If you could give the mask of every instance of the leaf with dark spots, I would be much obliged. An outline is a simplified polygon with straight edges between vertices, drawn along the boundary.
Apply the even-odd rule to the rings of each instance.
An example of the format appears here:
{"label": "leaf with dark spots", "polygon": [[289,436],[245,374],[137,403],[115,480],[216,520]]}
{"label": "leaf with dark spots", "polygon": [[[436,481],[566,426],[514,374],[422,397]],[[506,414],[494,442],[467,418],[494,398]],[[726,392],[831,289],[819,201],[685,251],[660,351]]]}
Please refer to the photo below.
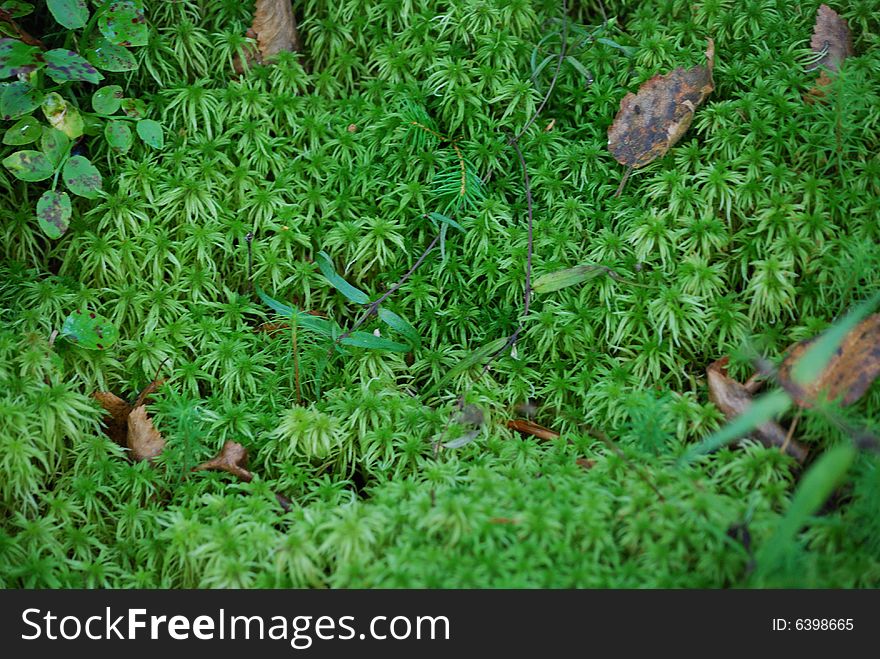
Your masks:
{"label": "leaf with dark spots", "polygon": [[72,211],[71,203],[68,195],[63,192],[59,193],[52,190],[47,190],[41,196],[37,203],[37,217],[39,226],[49,238],[58,239],[67,231]]}
{"label": "leaf with dark spots", "polygon": [[799,383],[794,375],[794,371],[809,349],[817,341],[818,337],[799,342],[790,348],[779,369],[778,376],[780,381],[799,406],[810,408],[821,395],[830,400],[838,400],[843,405],[851,405],[861,398],[880,374],[880,314],[873,314],[861,322],[848,332],[828,363],[818,376],[810,382]]}
{"label": "leaf with dark spots", "polygon": [[196,471],[205,470],[225,471],[233,475],[246,482],[250,482],[253,478],[253,474],[246,469],[248,457],[247,449],[239,443],[231,441],[226,441],[220,453],[212,459],[199,465],[193,469]]}
{"label": "leaf with dark spots", "polygon": [[121,101],[121,107],[123,111],[127,116],[138,119],[141,119],[145,117],[147,112],[147,106],[142,100],[134,98],[126,98]]}
{"label": "leaf with dark spots", "polygon": [[15,177],[26,182],[32,182],[41,181],[51,177],[55,170],[54,166],[44,154],[38,151],[30,150],[22,150],[14,153],[6,157],[2,162],[7,169],[12,172]]}
{"label": "leaf with dark spots", "polygon": [[26,16],[32,13],[34,9],[33,4],[20,0],[4,0],[0,5],[0,7],[9,14],[11,18],[18,18]]}
{"label": "leaf with dark spots", "polygon": [[17,146],[32,143],[39,139],[42,133],[42,126],[38,120],[32,116],[26,116],[17,122],[5,132],[2,140],[4,144]]}
{"label": "leaf with dark spots", "polygon": [[0,79],[3,79],[29,72],[44,65],[38,47],[26,44],[18,39],[2,38],[0,42]]}
{"label": "leaf with dark spots", "polygon": [[98,25],[101,32],[108,41],[112,44],[124,46],[143,46],[147,44],[149,35],[142,2],[131,0],[117,0],[110,3],[109,8],[98,18]]}
{"label": "leaf with dark spots", "polygon": [[713,90],[714,42],[710,38],[706,54],[707,63],[686,70],[680,67],[665,75],[656,75],[641,86],[637,94],[629,93],[621,100],[620,108],[608,132],[609,149],[617,161],[629,167],[627,172],[644,166],[665,154],[683,135],[691,124],[696,109]]}
{"label": "leaf with dark spots", "polygon": [[95,112],[102,115],[108,116],[113,114],[119,110],[123,96],[123,92],[121,86],[117,85],[110,85],[99,88],[92,96],[92,105]]}
{"label": "leaf with dark spots", "polygon": [[[710,399],[729,421],[746,413],[753,404],[753,395],[746,386],[728,376],[726,368],[729,359],[725,357],[710,364],[707,370],[707,375],[709,394]],[[786,447],[786,451],[800,462],[805,461],[807,454],[807,449],[789,437],[787,432],[775,421],[770,420],[759,425],[752,431],[752,435],[766,446]]]}
{"label": "leaf with dark spots", "polygon": [[30,112],[41,104],[43,100],[43,92],[36,88],[25,82],[15,82],[6,86],[0,97],[0,114],[4,120],[9,120],[14,119]]}
{"label": "leaf with dark spots", "polygon": [[74,156],[66,161],[62,173],[63,180],[70,191],[80,196],[91,199],[97,198],[102,190],[102,180],[101,175],[88,159],[83,156]]}
{"label": "leaf with dark spots", "polygon": [[86,4],[85,0],[47,0],[47,4],[48,8],[57,22],[64,27],[68,29],[77,29],[85,26],[89,18],[89,10]]}
{"label": "leaf with dark spots", "polygon": [[137,62],[134,56],[125,46],[121,45],[113,44],[103,38],[98,38],[93,45],[85,51],[87,59],[96,67],[103,70],[113,72],[125,72],[137,69]]}
{"label": "leaf with dark spots", "polygon": [[128,124],[122,121],[108,121],[105,127],[105,138],[107,142],[116,153],[126,153],[131,147],[133,143],[133,134]]}
{"label": "leaf with dark spots", "polygon": [[813,70],[821,67],[825,67],[836,73],[844,59],[854,54],[851,34],[846,21],[827,5],[823,4],[818,9],[813,33],[810,44],[813,52],[817,53],[818,59],[806,70]]}
{"label": "leaf with dark spots", "polygon": [[84,348],[91,349],[103,350],[113,345],[118,338],[118,330],[109,320],[93,312],[84,310],[71,313],[65,321],[60,332],[61,336]]}
{"label": "leaf with dark spots", "polygon": [[70,141],[64,133],[52,127],[43,127],[40,144],[40,149],[48,158],[54,167],[58,167],[67,153],[70,145]]}
{"label": "leaf with dark spots", "polygon": [[56,82],[81,81],[96,83],[103,79],[103,75],[90,63],[75,52],[64,49],[53,49],[44,54],[47,75]]}

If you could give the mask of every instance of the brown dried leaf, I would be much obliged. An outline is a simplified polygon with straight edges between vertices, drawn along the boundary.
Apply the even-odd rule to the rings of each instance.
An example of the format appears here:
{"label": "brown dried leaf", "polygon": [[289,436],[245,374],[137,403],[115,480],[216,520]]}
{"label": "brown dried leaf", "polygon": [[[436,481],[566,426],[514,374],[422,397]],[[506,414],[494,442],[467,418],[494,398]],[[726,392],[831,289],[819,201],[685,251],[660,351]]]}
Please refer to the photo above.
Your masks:
{"label": "brown dried leaf", "polygon": [[560,434],[553,430],[549,429],[531,421],[523,419],[517,420],[508,420],[507,427],[515,430],[524,434],[534,436],[544,440],[550,440],[558,438]]}
{"label": "brown dried leaf", "polygon": [[839,70],[840,65],[844,59],[854,54],[851,34],[847,24],[835,11],[823,3],[818,9],[813,33],[810,44],[813,52],[825,54],[807,69],[812,70],[821,67],[826,67],[833,71]]}
{"label": "brown dried leaf", "polygon": [[197,466],[193,470],[210,470],[225,471],[234,475],[246,482],[253,480],[253,474],[246,469],[248,457],[247,449],[239,443],[231,441],[226,441],[220,453],[212,459]]}
{"label": "brown dried leaf", "polygon": [[132,407],[136,408],[149,402],[148,398],[160,388],[164,384],[165,380],[164,378],[157,378],[150,382],[141,392]]}
{"label": "brown dried leaf", "polygon": [[115,442],[123,446],[126,446],[127,429],[128,417],[132,409],[128,403],[111,392],[96,392],[92,395],[108,413],[103,420],[104,429],[105,433]]}
{"label": "brown dried leaf", "polygon": [[302,49],[290,0],[257,0],[253,23],[251,29],[256,35],[259,48],[260,61],[264,62],[281,51],[298,51]]}
{"label": "brown dried leaf", "polygon": [[[727,374],[726,366],[729,360],[725,357],[710,364],[707,370],[707,376],[710,400],[722,411],[728,420],[738,416],[747,410],[752,402],[752,396],[743,384],[731,378]],[[785,447],[787,453],[796,458],[799,462],[803,462],[807,455],[807,449],[797,442],[787,438],[787,433],[778,423],[771,421],[757,427],[752,433],[754,438],[760,441],[766,446]]]}
{"label": "brown dried leaf", "polygon": [[880,314],[873,314],[864,320],[849,332],[820,376],[806,387],[800,386],[792,380],[791,373],[797,362],[817,337],[794,344],[789,350],[779,369],[778,379],[800,407],[811,407],[816,398],[823,394],[830,400],[840,399],[841,405],[849,405],[861,398],[880,374]]}
{"label": "brown dried leaf", "polygon": [[686,70],[680,67],[665,75],[656,75],[641,86],[637,94],[629,93],[622,99],[619,110],[612,125],[608,131],[609,149],[617,161],[634,169],[642,167],[662,156],[676,143],[689,127],[696,109],[714,88],[712,73],[714,66],[714,41],[709,39],[706,55],[708,63]]}
{"label": "brown dried leaf", "polygon": [[594,467],[596,463],[596,461],[592,459],[582,458],[576,458],[576,464],[585,470],[588,470]]}
{"label": "brown dried leaf", "polygon": [[165,445],[165,440],[154,426],[146,411],[146,406],[142,405],[132,410],[128,417],[127,444],[133,459],[139,461],[153,459],[161,453]]}

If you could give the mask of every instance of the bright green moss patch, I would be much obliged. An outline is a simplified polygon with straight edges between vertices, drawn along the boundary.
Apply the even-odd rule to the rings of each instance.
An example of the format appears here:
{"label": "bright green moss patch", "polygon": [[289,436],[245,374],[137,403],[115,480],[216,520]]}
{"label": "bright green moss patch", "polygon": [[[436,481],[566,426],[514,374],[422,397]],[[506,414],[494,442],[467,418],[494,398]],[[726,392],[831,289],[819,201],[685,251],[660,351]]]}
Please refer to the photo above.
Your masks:
{"label": "bright green moss patch", "polygon": [[[803,470],[777,450],[749,443],[683,463],[678,459],[724,421],[707,397],[705,368],[725,354],[740,381],[752,373],[745,342],[777,363],[790,343],[813,336],[877,290],[880,279],[880,3],[866,0],[835,5],[852,29],[855,49],[820,99],[807,98],[819,73],[806,71],[817,3],[790,0],[606,2],[607,26],[596,3],[580,3],[568,22],[568,54],[545,109],[519,141],[530,178],[534,217],[533,280],[576,266],[601,265],[601,274],[562,288],[547,284],[532,296],[530,314],[522,317],[528,242],[526,197],[519,160],[506,141],[526,127],[551,83],[562,29],[560,4],[525,0],[477,2],[294,2],[304,49],[237,77],[231,69],[252,16],[252,2],[146,2],[149,36],[132,77],[107,81],[125,86],[121,113],[141,119],[133,145],[117,153],[101,139],[87,139],[84,154],[104,172],[103,192],[76,198],[64,237],[49,241],[32,215],[46,183],[24,184],[4,169],[0,240],[0,585],[7,587],[409,587],[595,587],[880,586],[878,458],[861,452],[834,494],[776,554],[772,569],[756,560],[781,524]],[[715,90],[699,109],[688,133],[662,158],[633,174],[619,199],[613,197],[624,171],[607,150],[607,132],[624,94],[658,73],[702,63],[707,37],[716,40]],[[101,411],[90,395],[104,389],[132,399],[158,374],[167,379],[148,409],[167,446],[154,464],[134,463],[100,430]],[[410,352],[371,349],[337,340],[365,311],[353,294],[375,301],[403,277],[442,229],[442,239],[398,290],[358,330],[399,343]],[[120,334],[111,347],[93,351],[52,335],[71,313],[87,309],[111,321]],[[456,449],[436,449],[455,408],[462,394],[485,418],[474,440]],[[253,482],[191,468],[215,455],[228,439],[248,447]],[[815,455],[848,437],[822,414],[805,410],[795,435]],[[551,442],[521,435],[505,426],[531,400],[535,421],[562,434]],[[880,388],[876,385],[844,415],[876,433],[880,419]],[[257,295],[253,285],[301,313],[295,331]],[[522,322],[516,351],[482,367]],[[248,234],[252,234],[253,282],[248,280]],[[339,282],[322,275],[322,251]]]}

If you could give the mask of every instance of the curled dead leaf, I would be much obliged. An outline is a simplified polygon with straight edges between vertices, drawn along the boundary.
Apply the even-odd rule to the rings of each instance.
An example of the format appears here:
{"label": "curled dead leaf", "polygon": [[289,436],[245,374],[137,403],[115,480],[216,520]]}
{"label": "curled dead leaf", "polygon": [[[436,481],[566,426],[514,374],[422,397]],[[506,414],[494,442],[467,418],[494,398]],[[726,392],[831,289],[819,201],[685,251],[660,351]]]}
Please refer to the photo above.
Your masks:
{"label": "curled dead leaf", "polygon": [[153,459],[161,453],[165,445],[165,440],[154,426],[147,413],[146,406],[142,405],[132,410],[128,417],[127,444],[133,459],[139,461]]}
{"label": "curled dead leaf", "polygon": [[127,402],[111,392],[104,391],[100,392],[95,392],[93,396],[108,414],[103,420],[104,431],[113,441],[120,445],[125,446],[127,436],[128,418],[133,408]]}
{"label": "curled dead leaf", "polygon": [[534,436],[544,440],[552,440],[560,437],[560,433],[528,420],[521,419],[515,420],[508,420],[507,427],[524,434]]}
{"label": "curled dead leaf", "polygon": [[827,5],[822,4],[818,9],[813,33],[810,44],[813,52],[821,56],[806,70],[813,70],[821,67],[825,67],[833,71],[837,71],[844,59],[854,54],[851,34],[846,21]]}
{"label": "curled dead leaf", "polygon": [[[231,441],[226,441],[220,453],[210,460],[201,464],[194,468],[195,471],[202,470],[209,470],[224,471],[234,475],[246,482],[250,482],[253,478],[253,474],[246,469],[248,457],[247,449],[239,443]],[[279,503],[286,509],[284,504],[279,498]]]}
{"label": "curled dead leaf", "polygon": [[[710,400],[719,408],[728,420],[735,418],[746,411],[752,405],[752,395],[747,387],[728,376],[726,368],[729,359],[725,357],[710,364],[707,370],[707,377]],[[804,446],[791,439],[786,431],[777,422],[771,421],[758,426],[752,433],[754,438],[760,441],[766,446],[784,447],[786,452],[802,462],[806,459],[808,451]]]}
{"label": "curled dead leaf", "polygon": [[861,322],[849,332],[819,377],[807,385],[799,385],[792,377],[792,370],[810,346],[816,341],[817,337],[793,344],[779,368],[778,377],[782,385],[799,406],[809,408],[820,395],[832,400],[838,399],[842,405],[849,405],[861,398],[880,374],[880,314],[873,314]]}
{"label": "curled dead leaf", "polygon": [[258,41],[260,61],[264,62],[278,53],[284,51],[301,51],[301,45],[295,18],[290,0],[257,0],[254,17],[251,29],[255,34]]}
{"label": "curled dead leaf", "polygon": [[641,86],[636,94],[628,93],[621,101],[619,110],[608,132],[608,147],[615,159],[628,167],[628,171],[642,167],[662,156],[677,142],[690,126],[696,109],[714,89],[713,75],[714,61],[714,41],[709,39],[706,53],[707,65],[699,65],[686,70],[680,67],[665,75],[656,75]]}

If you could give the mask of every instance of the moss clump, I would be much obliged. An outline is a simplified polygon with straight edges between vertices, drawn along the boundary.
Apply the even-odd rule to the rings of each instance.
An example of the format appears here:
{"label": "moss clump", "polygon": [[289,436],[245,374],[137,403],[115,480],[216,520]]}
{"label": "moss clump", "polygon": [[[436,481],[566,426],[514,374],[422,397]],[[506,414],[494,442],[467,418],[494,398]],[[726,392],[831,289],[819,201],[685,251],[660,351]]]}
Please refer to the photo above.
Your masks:
{"label": "moss clump", "polygon": [[[754,581],[750,553],[769,537],[787,506],[799,471],[780,452],[753,445],[719,452],[683,468],[676,458],[722,420],[705,395],[704,367],[723,354],[733,354],[732,375],[744,376],[750,367],[736,352],[747,339],[777,358],[789,343],[815,334],[879,285],[880,113],[878,2],[861,1],[837,8],[852,26],[856,47],[820,103],[803,101],[816,76],[803,71],[817,3],[791,0],[604,2],[617,21],[597,39],[584,37],[603,20],[589,2],[570,16],[570,55],[545,110],[521,140],[534,198],[534,274],[591,262],[614,268],[640,287],[606,277],[535,298],[516,352],[480,376],[480,366],[450,372],[478,347],[511,334],[520,319],[527,251],[526,206],[518,161],[504,141],[527,124],[549,85],[552,63],[532,79],[531,54],[544,37],[560,30],[558,2],[295,2],[306,51],[235,78],[231,67],[251,18],[252,3],[235,2],[146,2],[152,37],[129,87],[150,101],[168,136],[165,150],[110,156],[106,198],[77,206],[65,239],[50,243],[25,211],[40,194],[21,185],[5,189],[0,241],[0,585],[50,587],[522,586],[671,587],[778,585],[878,587],[877,459],[862,455],[849,484],[788,551],[788,568]],[[256,331],[274,316],[248,287],[246,234],[254,232],[254,277],[272,296],[350,326],[360,311],[329,286],[312,259],[325,249],[346,278],[374,299],[402,277],[436,233],[420,214],[449,209],[466,232],[453,232],[386,304],[416,327],[423,343],[409,355],[356,349],[326,364],[327,343],[301,329],[294,352],[291,331]],[[682,141],[668,155],[633,176],[620,198],[613,197],[623,171],[606,150],[606,133],[623,95],[658,72],[699,63],[709,36],[716,42],[715,88]],[[89,394],[100,388],[134,396],[161,368],[171,377],[149,409],[169,446],[155,465],[133,464],[99,429],[100,412]],[[71,310],[92,307],[120,328],[120,341],[106,354],[47,340]],[[476,442],[435,455],[433,444],[463,391],[487,420]],[[225,474],[189,471],[228,440],[247,445],[257,479],[245,485]],[[521,437],[504,426],[516,404],[537,400],[536,421],[564,433],[556,442]],[[799,438],[818,452],[841,436],[821,416],[807,412],[799,424]],[[463,160],[486,183],[462,204],[449,197],[448,176]],[[853,411],[874,427],[880,417],[880,390],[875,386]],[[432,122],[445,139],[413,137],[412,112]],[[593,438],[591,428],[600,428],[620,446],[624,457]],[[293,501],[285,513],[275,495]],[[537,54],[552,54],[552,37]]]}

